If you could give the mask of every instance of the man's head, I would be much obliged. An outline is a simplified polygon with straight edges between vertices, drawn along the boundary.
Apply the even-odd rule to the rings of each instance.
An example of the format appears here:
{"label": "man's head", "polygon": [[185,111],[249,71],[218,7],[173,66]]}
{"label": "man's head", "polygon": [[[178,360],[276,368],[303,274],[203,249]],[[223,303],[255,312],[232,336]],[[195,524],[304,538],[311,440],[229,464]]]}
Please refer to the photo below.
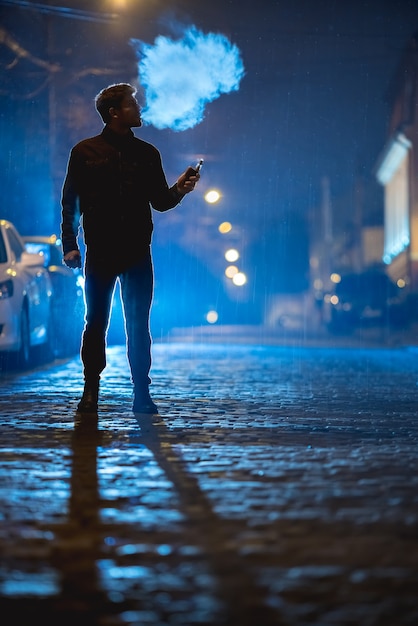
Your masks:
{"label": "man's head", "polygon": [[137,91],[135,87],[127,83],[118,83],[109,86],[100,91],[95,98],[96,109],[100,115],[104,123],[117,127],[121,126],[125,128],[142,125],[140,114],[140,108],[136,96]]}

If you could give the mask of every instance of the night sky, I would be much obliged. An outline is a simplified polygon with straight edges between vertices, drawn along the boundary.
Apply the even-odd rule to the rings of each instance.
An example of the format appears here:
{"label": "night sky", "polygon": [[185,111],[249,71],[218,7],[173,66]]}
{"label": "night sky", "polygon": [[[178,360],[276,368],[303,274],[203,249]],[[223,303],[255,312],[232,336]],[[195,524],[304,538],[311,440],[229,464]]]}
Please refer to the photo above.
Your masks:
{"label": "night sky", "polygon": [[[195,227],[193,241],[187,240],[188,223],[199,215],[198,223],[228,219],[240,229],[242,245],[248,250],[248,261],[254,267],[259,262],[258,277],[272,260],[284,264],[291,250],[300,249],[300,255],[292,257],[291,264],[301,276],[307,259],[305,216],[320,203],[321,177],[328,176],[333,199],[350,194],[357,176],[373,179],[373,168],[385,142],[390,106],[387,96],[390,83],[407,41],[418,29],[418,3],[414,0],[365,0],[349,2],[338,0],[209,0],[205,2],[125,1],[126,9],[117,9],[117,1],[66,2],[66,6],[74,10],[120,13],[120,19],[107,23],[30,10],[0,0],[1,28],[34,59],[20,58],[3,39],[0,45],[2,109],[0,115],[0,183],[9,193],[0,216],[14,221],[23,234],[56,230],[59,225],[59,193],[69,148],[80,139],[100,132],[102,126],[93,104],[94,95],[108,83],[137,80],[137,61],[130,37],[152,45],[159,34],[177,40],[191,25],[205,33],[221,33],[239,49],[245,71],[238,90],[223,94],[205,106],[203,119],[196,127],[180,132],[146,126],[134,132],[161,150],[169,184],[199,155],[205,158],[200,185],[201,192],[214,185],[222,191],[222,201],[211,213],[198,193],[164,222],[157,215],[155,245],[170,240],[186,247],[193,256],[211,234]],[[50,63],[50,68],[42,67],[40,60]],[[210,245],[203,256],[210,257]],[[190,74],[197,72],[191,62]]]}

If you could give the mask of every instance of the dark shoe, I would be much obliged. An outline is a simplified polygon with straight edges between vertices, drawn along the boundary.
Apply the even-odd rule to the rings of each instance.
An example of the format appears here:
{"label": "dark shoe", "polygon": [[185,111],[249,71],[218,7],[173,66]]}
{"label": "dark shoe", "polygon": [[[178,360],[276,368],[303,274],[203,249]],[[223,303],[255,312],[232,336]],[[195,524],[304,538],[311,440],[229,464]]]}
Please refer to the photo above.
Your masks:
{"label": "dark shoe", "polygon": [[84,391],[81,399],[79,403],[77,408],[79,412],[86,413],[97,413],[98,409],[98,403],[99,383],[92,385],[85,385]]}
{"label": "dark shoe", "polygon": [[139,413],[158,414],[158,408],[151,398],[148,392],[140,394],[136,393],[134,398],[133,409],[132,409],[134,413]]}

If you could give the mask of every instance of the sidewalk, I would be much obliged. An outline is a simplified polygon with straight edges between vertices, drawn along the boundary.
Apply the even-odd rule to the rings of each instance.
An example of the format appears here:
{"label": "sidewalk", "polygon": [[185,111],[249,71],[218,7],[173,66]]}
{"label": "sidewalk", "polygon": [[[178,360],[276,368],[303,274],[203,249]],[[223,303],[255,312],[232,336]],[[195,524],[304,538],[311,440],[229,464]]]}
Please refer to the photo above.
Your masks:
{"label": "sidewalk", "polygon": [[82,389],[80,358],[64,360],[0,380],[0,423],[2,436],[0,454],[0,606],[4,625],[32,626],[34,622],[59,626],[415,626],[418,622],[418,489],[417,356],[408,346],[353,349],[346,347],[183,342],[154,344],[153,396],[161,410],[158,417],[131,414],[132,392],[124,347],[109,347],[109,363],[102,380],[98,419],[80,418],[74,411]]}
{"label": "sidewalk", "polygon": [[226,343],[250,345],[269,345],[273,346],[288,345],[293,345],[317,347],[387,347],[418,346],[418,323],[407,328],[394,331],[390,331],[384,328],[361,329],[349,334],[331,334],[323,328],[306,328],[294,329],[276,328],[260,325],[204,325],[192,328],[175,328],[161,341],[172,342]]}

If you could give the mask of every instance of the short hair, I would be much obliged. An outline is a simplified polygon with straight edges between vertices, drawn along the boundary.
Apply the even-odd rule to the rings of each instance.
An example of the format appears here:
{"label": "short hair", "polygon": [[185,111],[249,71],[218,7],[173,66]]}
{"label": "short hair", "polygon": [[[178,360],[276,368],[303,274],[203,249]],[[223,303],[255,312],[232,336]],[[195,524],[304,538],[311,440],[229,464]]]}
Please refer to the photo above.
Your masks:
{"label": "short hair", "polygon": [[128,83],[117,83],[108,86],[100,91],[95,98],[95,106],[102,119],[105,124],[111,121],[111,117],[109,111],[111,107],[120,108],[122,102],[126,96],[136,95],[137,88]]}

